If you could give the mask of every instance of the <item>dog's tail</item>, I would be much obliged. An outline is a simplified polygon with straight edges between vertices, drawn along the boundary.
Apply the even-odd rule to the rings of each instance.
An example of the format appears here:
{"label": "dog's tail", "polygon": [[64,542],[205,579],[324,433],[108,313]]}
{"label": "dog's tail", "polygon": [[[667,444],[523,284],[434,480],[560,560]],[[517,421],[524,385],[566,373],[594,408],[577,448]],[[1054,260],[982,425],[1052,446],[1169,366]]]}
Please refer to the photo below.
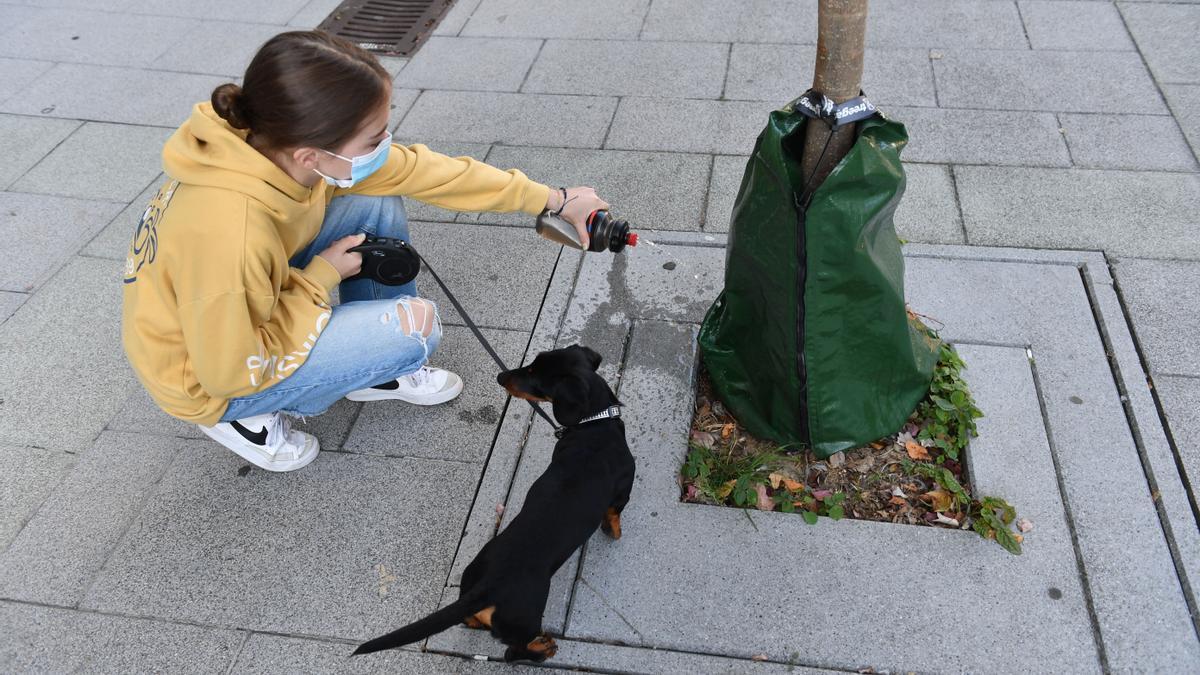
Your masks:
{"label": "dog's tail", "polygon": [[366,654],[401,646],[418,641],[447,629],[460,622],[466,617],[484,609],[488,603],[483,590],[476,588],[451,604],[415,622],[394,631],[361,644],[351,655]]}

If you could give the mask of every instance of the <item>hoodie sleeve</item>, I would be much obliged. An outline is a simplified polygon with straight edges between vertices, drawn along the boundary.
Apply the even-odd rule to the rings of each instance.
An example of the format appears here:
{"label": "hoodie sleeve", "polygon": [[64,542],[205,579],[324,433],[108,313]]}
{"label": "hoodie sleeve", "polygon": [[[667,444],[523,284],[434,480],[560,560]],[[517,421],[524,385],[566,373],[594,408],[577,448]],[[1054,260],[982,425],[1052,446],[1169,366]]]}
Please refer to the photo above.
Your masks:
{"label": "hoodie sleeve", "polygon": [[469,157],[451,157],[434,151],[422,144],[407,146],[392,144],[386,163],[373,174],[351,188],[334,190],[333,194],[398,195],[408,197],[450,210],[506,212],[522,211],[535,216],[546,207],[550,192],[550,187],[531,180],[518,169],[502,170]]}
{"label": "hoodie sleeve", "polygon": [[203,294],[179,306],[180,321],[191,370],[205,393],[215,398],[231,399],[259,392],[286,378],[304,363],[331,316],[330,291],[340,280],[338,272],[329,262],[317,255],[304,270],[289,267],[278,295],[274,293],[269,269],[248,254],[240,287],[213,294]]}

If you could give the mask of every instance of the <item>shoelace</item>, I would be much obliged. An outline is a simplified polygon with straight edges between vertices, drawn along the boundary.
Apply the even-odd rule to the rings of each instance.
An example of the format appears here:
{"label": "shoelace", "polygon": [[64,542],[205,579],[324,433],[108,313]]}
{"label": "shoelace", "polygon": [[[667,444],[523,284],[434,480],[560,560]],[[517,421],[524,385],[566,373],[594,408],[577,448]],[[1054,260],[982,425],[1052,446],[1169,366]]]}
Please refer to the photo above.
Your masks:
{"label": "shoelace", "polygon": [[266,446],[272,457],[278,456],[279,452],[284,446],[291,435],[290,420],[284,415],[280,413],[276,413],[266,427],[267,433],[267,437]]}
{"label": "shoelace", "polygon": [[431,377],[431,371],[428,366],[423,366],[418,370],[406,376],[414,387],[417,388],[421,387],[428,383]]}

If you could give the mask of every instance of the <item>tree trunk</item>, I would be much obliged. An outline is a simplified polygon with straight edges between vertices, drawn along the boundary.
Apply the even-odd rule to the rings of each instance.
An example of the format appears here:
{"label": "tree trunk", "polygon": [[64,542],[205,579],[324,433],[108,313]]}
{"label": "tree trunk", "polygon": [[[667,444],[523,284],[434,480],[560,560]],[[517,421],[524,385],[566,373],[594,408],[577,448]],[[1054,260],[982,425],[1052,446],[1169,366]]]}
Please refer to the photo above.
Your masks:
{"label": "tree trunk", "polygon": [[[813,89],[832,99],[836,103],[841,103],[858,95],[861,88],[867,9],[867,0],[819,0],[818,15],[818,40]],[[813,120],[807,124],[802,161],[804,177],[812,176],[808,189],[810,193],[818,187],[853,144],[855,124],[848,124],[837,129],[830,138],[830,130],[826,124]]]}

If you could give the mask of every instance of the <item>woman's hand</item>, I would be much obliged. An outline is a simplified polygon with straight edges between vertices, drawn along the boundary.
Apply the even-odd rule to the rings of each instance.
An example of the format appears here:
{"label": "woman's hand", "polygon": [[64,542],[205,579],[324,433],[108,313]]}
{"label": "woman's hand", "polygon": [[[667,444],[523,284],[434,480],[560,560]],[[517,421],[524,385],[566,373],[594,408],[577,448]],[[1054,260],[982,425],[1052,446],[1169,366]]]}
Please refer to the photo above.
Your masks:
{"label": "woman's hand", "polygon": [[609,204],[598,197],[595,190],[590,187],[574,187],[566,189],[566,203],[563,207],[562,192],[553,188],[547,206],[552,211],[557,211],[562,208],[561,217],[575,227],[585,250],[589,247],[590,238],[587,232],[586,219],[593,211],[610,208]]}
{"label": "woman's hand", "polygon": [[332,243],[330,247],[321,252],[319,256],[324,258],[337,269],[343,280],[356,274],[361,270],[362,256],[359,252],[347,252],[347,249],[360,245],[366,238],[365,234],[361,233],[341,238]]}

